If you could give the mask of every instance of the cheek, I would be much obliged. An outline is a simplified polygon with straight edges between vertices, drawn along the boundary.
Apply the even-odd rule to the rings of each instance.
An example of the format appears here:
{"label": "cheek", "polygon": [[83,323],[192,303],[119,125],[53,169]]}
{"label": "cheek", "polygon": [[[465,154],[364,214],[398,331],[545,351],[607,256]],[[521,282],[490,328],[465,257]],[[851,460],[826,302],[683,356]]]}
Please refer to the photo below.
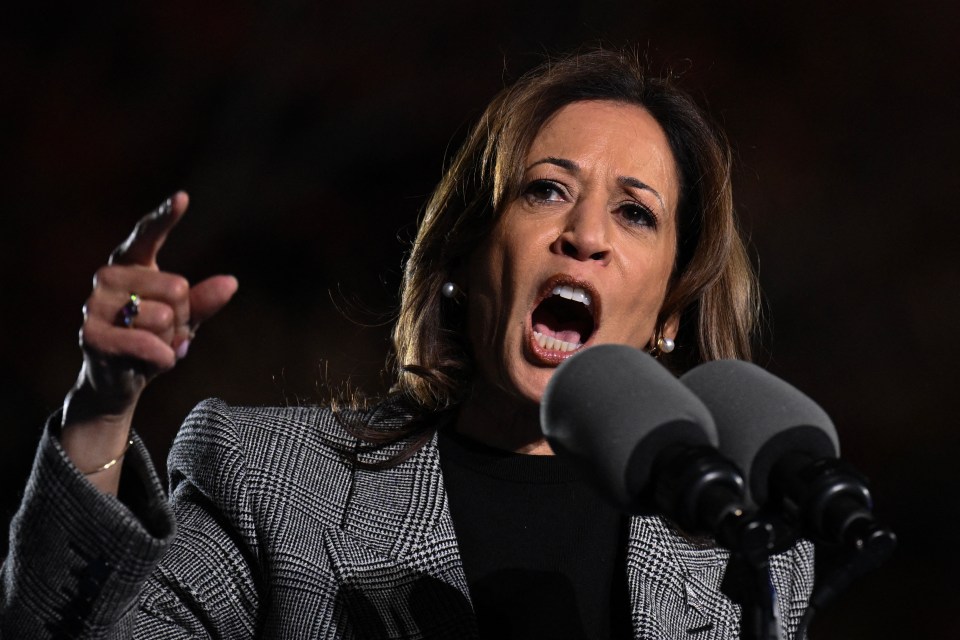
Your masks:
{"label": "cheek", "polygon": [[[673,251],[665,251],[656,256],[646,255],[638,258],[633,264],[630,278],[634,283],[636,294],[631,300],[628,313],[632,342],[641,345],[646,345],[655,331],[657,319],[665,299],[668,285],[673,269]],[[644,274],[639,277],[640,283],[637,289],[637,274]]]}
{"label": "cheek", "polygon": [[654,331],[662,297],[650,295],[639,296],[632,306],[626,320],[624,329],[629,337],[625,342],[639,348],[645,346],[650,340]]}
{"label": "cheek", "polygon": [[466,286],[466,303],[468,307],[468,329],[469,339],[478,358],[482,359],[496,342],[503,308],[505,304],[503,286],[506,257],[502,250],[502,245],[495,231],[488,240],[473,255],[469,263]]}
{"label": "cheek", "polygon": [[507,211],[486,240],[470,258],[467,275],[468,337],[478,364],[485,377],[496,380],[511,376],[508,371],[515,367],[523,335],[527,312],[524,301],[532,282],[542,270],[539,266],[541,258],[536,249],[538,240],[533,234],[537,231],[526,224],[524,219]]}
{"label": "cheek", "polygon": [[521,288],[524,275],[530,272],[535,262],[532,252],[527,250],[520,240],[527,237],[514,225],[510,225],[503,218],[481,247],[476,251],[471,259],[468,277],[468,295],[471,306],[471,316],[488,323],[501,324],[511,314],[517,291]]}

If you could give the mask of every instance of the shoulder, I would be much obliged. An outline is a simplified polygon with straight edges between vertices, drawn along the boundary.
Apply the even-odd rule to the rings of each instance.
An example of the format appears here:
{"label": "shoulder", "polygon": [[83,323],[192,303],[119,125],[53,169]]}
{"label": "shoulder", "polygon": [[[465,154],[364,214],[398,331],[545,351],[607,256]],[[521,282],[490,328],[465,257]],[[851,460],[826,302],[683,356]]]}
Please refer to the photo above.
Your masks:
{"label": "shoulder", "polygon": [[412,415],[397,403],[388,399],[365,409],[334,409],[328,406],[234,406],[214,397],[199,403],[186,418],[171,449],[168,467],[179,469],[217,461],[224,462],[223,457],[243,456],[246,466],[253,465],[262,468],[277,468],[302,463],[304,457],[317,456],[334,459],[354,450],[358,440],[351,429],[359,425],[385,429],[398,428],[411,420]]}
{"label": "shoulder", "polygon": [[317,406],[300,406],[282,407],[260,406],[255,407],[230,405],[220,399],[212,398],[199,403],[186,418],[174,444],[174,452],[180,453],[185,449],[209,445],[238,446],[254,454],[260,449],[292,439],[302,442],[321,442],[330,447],[349,446],[351,437],[343,425],[343,417],[329,407]]}
{"label": "shoulder", "polygon": [[406,438],[382,447],[371,448],[352,435],[351,429],[361,427],[398,431],[414,418],[397,403],[387,400],[365,410],[333,410],[328,407],[237,407],[215,399],[201,402],[187,418],[171,450],[168,462],[172,503],[178,520],[197,506],[225,521],[245,539],[249,548],[257,548],[257,540],[269,540],[268,546],[288,548],[306,531],[319,531],[330,527],[343,528],[372,543],[395,545],[396,532],[386,542],[378,538],[385,517],[416,511],[419,502],[440,475],[432,440],[405,462],[379,471],[364,467],[392,458],[410,443]]}
{"label": "shoulder", "polygon": [[413,418],[399,403],[388,399],[366,409],[333,409],[327,406],[254,407],[231,405],[219,399],[208,399],[197,405],[187,417],[176,438],[167,460],[172,492],[182,479],[212,492],[215,486],[226,487],[232,492],[244,484],[257,491],[276,490],[282,485],[291,483],[309,486],[323,480],[328,490],[341,477],[352,472],[351,456],[358,448],[359,442],[351,430],[359,425],[387,430],[402,427]]}

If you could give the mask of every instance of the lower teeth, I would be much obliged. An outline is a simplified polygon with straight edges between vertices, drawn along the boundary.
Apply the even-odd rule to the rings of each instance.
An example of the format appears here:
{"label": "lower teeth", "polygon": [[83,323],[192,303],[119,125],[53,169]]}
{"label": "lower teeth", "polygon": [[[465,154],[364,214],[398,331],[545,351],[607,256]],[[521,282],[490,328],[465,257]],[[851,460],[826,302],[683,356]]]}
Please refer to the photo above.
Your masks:
{"label": "lower teeth", "polygon": [[551,336],[547,336],[537,331],[533,331],[534,336],[538,344],[543,348],[555,351],[566,352],[575,350],[582,346],[582,344],[576,344],[560,340]]}

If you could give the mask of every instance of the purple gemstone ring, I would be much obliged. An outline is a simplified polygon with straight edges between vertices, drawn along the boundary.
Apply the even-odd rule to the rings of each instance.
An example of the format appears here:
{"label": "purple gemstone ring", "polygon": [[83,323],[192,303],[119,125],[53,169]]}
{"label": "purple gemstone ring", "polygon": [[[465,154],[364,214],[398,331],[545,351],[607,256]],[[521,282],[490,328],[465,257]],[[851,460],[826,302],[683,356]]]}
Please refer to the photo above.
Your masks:
{"label": "purple gemstone ring", "polygon": [[131,293],[128,302],[120,309],[119,318],[120,323],[125,327],[132,328],[135,317],[139,314],[141,301],[139,295],[135,293]]}

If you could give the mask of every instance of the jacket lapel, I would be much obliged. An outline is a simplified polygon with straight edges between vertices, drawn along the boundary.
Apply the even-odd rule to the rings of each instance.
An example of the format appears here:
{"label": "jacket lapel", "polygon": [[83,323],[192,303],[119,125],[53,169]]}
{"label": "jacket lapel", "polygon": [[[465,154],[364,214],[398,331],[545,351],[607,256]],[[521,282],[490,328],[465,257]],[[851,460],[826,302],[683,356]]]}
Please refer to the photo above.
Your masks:
{"label": "jacket lapel", "polygon": [[654,516],[639,516],[631,519],[627,558],[627,576],[631,592],[635,594],[632,603],[632,618],[635,638],[673,638],[687,640],[716,640],[738,638],[739,607],[721,593],[720,587],[729,557],[729,553],[708,544],[699,544],[681,535],[661,518]]}
{"label": "jacket lapel", "polygon": [[[339,588],[336,598],[334,627],[338,637],[383,638],[476,638],[478,633],[443,483],[435,434],[418,452],[396,467],[375,471],[356,468],[341,528],[327,531],[323,543]],[[658,516],[632,517],[627,552],[627,577],[632,596],[631,608],[634,636],[641,639],[716,640],[738,638],[739,607],[719,591],[729,554],[709,544],[699,545],[677,532]],[[387,402],[377,409],[370,422],[386,428],[404,424],[410,417]],[[379,462],[399,454],[404,442],[377,451],[361,453],[360,462]]]}
{"label": "jacket lapel", "polygon": [[[324,538],[324,545],[340,588],[337,595],[336,618],[360,638],[465,638],[464,629],[477,633],[465,577],[443,485],[435,434],[424,446],[406,461],[390,469],[376,470],[355,469],[349,500],[340,530],[330,530]],[[387,429],[409,418],[386,402],[371,419]],[[360,454],[361,463],[372,463],[393,457],[403,448],[403,442],[378,451]]]}

